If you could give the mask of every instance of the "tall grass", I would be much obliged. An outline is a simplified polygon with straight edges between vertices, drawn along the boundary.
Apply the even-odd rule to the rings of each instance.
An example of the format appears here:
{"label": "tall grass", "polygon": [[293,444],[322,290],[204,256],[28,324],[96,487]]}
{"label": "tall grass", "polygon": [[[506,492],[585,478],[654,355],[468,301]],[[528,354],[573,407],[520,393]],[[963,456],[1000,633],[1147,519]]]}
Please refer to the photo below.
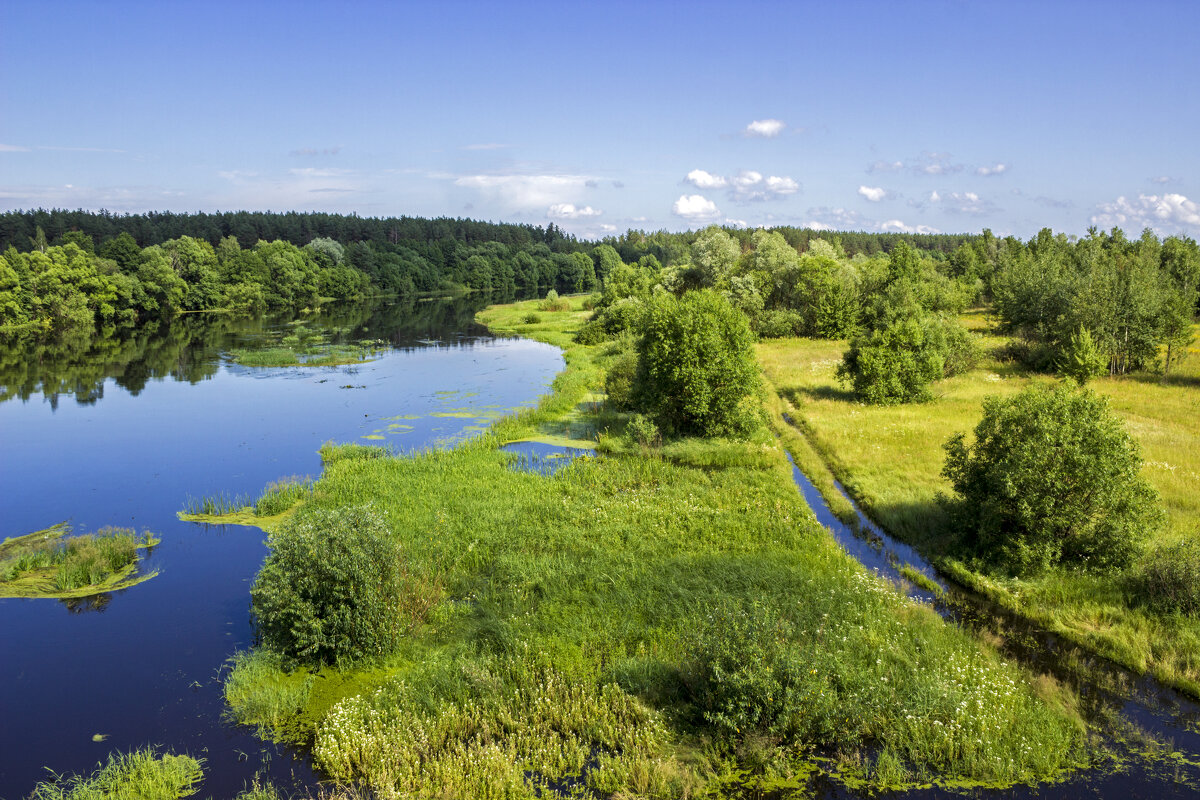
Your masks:
{"label": "tall grass", "polygon": [[[1122,416],[1145,456],[1143,475],[1161,493],[1170,523],[1148,547],[1144,564],[1135,565],[1127,576],[1093,576],[1058,570],[1027,580],[980,574],[953,560],[940,564],[962,582],[1049,629],[1136,670],[1152,672],[1159,679],[1200,695],[1200,617],[1173,613],[1160,604],[1140,602],[1145,573],[1155,570],[1155,554],[1194,536],[1200,522],[1200,417],[1195,414],[1195,395],[1200,382],[1200,359],[1186,360],[1170,379],[1149,375],[1096,379],[1089,386],[1110,398],[1113,410]],[[953,491],[941,474],[945,456],[942,444],[955,433],[971,431],[981,418],[983,397],[1013,394],[1034,383],[1052,383],[1053,377],[1024,373],[1013,364],[996,358],[1008,340],[989,333],[986,322],[978,312],[968,320],[992,356],[971,372],[934,384],[935,399],[931,403],[886,407],[858,404],[838,384],[833,373],[846,343],[837,341],[782,339],[758,344],[758,356],[769,382],[793,408],[796,425],[845,487],[876,521],[935,560],[948,554],[954,538],[937,496]]]}
{"label": "tall grass", "polygon": [[197,497],[189,495],[185,498],[184,513],[190,515],[221,515],[234,513],[255,505],[253,500],[248,494],[229,494],[222,492],[214,494]]}
{"label": "tall grass", "polygon": [[194,794],[203,776],[200,760],[185,755],[157,754],[153,749],[143,749],[126,754],[114,753],[91,775],[56,776],[56,780],[38,783],[28,800],[174,800]]}
{"label": "tall grass", "polygon": [[51,590],[64,592],[102,584],[114,575],[128,569],[138,561],[138,548],[147,546],[153,542],[149,534],[138,535],[131,529],[107,527],[93,533],[61,539],[65,528],[50,536],[11,549],[9,557],[0,561],[0,582],[12,582],[32,573],[46,573]]}
{"label": "tall grass", "polygon": [[[1024,673],[863,569],[819,528],[793,484],[785,456],[764,432],[752,444],[684,441],[644,454],[640,447],[614,448],[603,458],[577,460],[552,476],[513,471],[499,443],[535,435],[572,414],[604,383],[600,349],[572,344],[572,331],[586,318],[575,302],[569,312],[546,312],[537,336],[565,346],[567,367],[538,407],[500,421],[487,433],[449,451],[429,451],[404,458],[368,457],[359,449],[326,448],[324,472],[296,517],[371,503],[385,519],[409,561],[441,565],[444,596],[387,662],[355,670],[323,670],[294,720],[311,731],[319,764],[340,780],[361,782],[379,797],[523,797],[564,795],[587,787],[605,796],[683,797],[715,792],[723,776],[746,770],[773,777],[803,775],[816,769],[874,786],[935,781],[1032,782],[1054,778],[1085,758],[1083,729],[1069,702],[1045,702]],[[708,622],[731,609],[761,609],[768,619],[783,620],[772,643],[757,643],[753,625],[721,640],[730,653],[767,652],[770,657],[734,659],[797,691],[739,697],[810,723],[746,730],[705,715],[703,631],[719,634]],[[289,706],[292,680],[264,659],[229,698],[236,717],[267,719]],[[490,309],[480,317],[495,329],[518,327],[532,303]]]}

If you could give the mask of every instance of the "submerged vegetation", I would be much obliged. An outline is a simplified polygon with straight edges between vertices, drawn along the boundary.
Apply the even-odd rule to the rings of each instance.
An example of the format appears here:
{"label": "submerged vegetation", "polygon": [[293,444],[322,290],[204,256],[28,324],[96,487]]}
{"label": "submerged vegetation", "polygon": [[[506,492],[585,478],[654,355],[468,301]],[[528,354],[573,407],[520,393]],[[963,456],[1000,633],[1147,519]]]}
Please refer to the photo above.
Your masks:
{"label": "submerged vegetation", "polygon": [[151,548],[160,541],[147,533],[137,535],[131,529],[105,528],[94,533],[68,537],[69,529],[64,523],[51,528],[21,536],[5,539],[0,545],[0,597],[22,597],[79,598],[129,587],[154,577],[157,573],[136,574],[139,561],[138,550]]}
{"label": "submerged vegetation", "polygon": [[[263,646],[234,660],[225,688],[233,716],[275,738],[312,742],[316,764],[337,779],[383,797],[450,796],[561,797],[586,788],[603,795],[675,797],[723,793],[732,786],[768,780],[801,785],[817,770],[853,785],[888,786],[963,782],[1005,785],[1051,780],[1088,760],[1085,731],[1068,698],[1034,686],[1020,670],[854,562],[817,526],[793,484],[783,451],[760,421],[735,439],[669,438],[592,400],[621,348],[578,345],[571,340],[589,315],[575,297],[569,311],[539,311],[537,322],[526,321],[538,301],[491,308],[480,317],[496,331],[521,332],[565,347],[567,367],[537,409],[519,412],[457,448],[398,458],[362,445],[323,449],[324,471],[285,528],[272,535],[275,559],[313,547],[318,559],[288,558],[290,578],[276,581],[269,560],[254,590],[272,588],[285,605],[258,604],[261,625],[274,626],[276,610],[300,602],[313,613],[288,631],[309,631],[351,648],[308,659],[288,641],[265,635]],[[327,586],[319,543],[337,538],[347,515],[370,519],[371,540],[395,551],[389,560],[347,557],[355,585],[379,589],[380,607],[359,615],[347,601],[328,614],[287,587]],[[600,431],[601,458],[577,459],[551,476],[512,469],[500,443],[558,434],[568,418],[575,430]],[[352,647],[380,613],[399,628],[389,647]],[[418,615],[395,606],[406,593],[427,603]],[[387,576],[397,564],[408,572],[398,583]]]}

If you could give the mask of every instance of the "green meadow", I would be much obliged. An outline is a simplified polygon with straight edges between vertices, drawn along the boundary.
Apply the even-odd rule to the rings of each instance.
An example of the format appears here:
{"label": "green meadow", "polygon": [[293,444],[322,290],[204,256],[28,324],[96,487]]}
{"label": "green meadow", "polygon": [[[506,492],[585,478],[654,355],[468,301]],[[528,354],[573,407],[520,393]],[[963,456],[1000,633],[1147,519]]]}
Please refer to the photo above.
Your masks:
{"label": "green meadow", "polygon": [[[931,402],[877,407],[855,401],[834,375],[846,342],[792,338],[759,342],[757,355],[769,382],[787,407],[797,427],[849,492],[884,529],[917,546],[951,577],[1047,628],[1118,662],[1195,694],[1200,693],[1200,621],[1191,615],[1158,613],[1140,605],[1132,568],[1127,575],[1096,575],[1061,569],[1029,579],[981,573],[949,555],[954,536],[938,498],[952,489],[941,473],[945,455],[942,445],[955,433],[971,433],[981,417],[984,397],[1012,395],[1032,383],[1053,384],[1055,378],[1025,372],[1015,364],[998,358],[1008,340],[996,334],[983,310],[968,313],[963,322],[976,333],[986,355],[973,371],[935,383]],[[1144,476],[1159,492],[1168,515],[1168,524],[1147,543],[1144,560],[1200,531],[1200,362],[1194,350],[1170,376],[1144,373],[1097,378],[1088,385],[1106,397],[1142,450]]]}
{"label": "green meadow", "polygon": [[[232,659],[225,689],[232,716],[269,738],[311,745],[316,765],[339,784],[378,797],[556,797],[591,790],[603,796],[668,798],[735,795],[752,788],[802,787],[817,773],[856,788],[1030,784],[1058,779],[1091,760],[1086,731],[1071,695],[1001,659],[993,650],[860,567],[818,526],[792,481],[785,454],[765,423],[749,442],[675,440],[658,447],[637,446],[623,435],[624,418],[599,403],[612,345],[578,346],[572,334],[589,316],[581,298],[571,298],[568,310],[539,309],[537,301],[488,308],[478,318],[496,332],[526,335],[564,348],[566,367],[537,408],[516,412],[464,444],[401,458],[363,444],[324,448],[321,477],[264,504],[272,511],[287,502],[292,522],[353,508],[383,521],[402,554],[405,584],[419,601],[406,605],[406,633],[395,651],[377,659],[305,667],[264,646]],[[577,459],[552,476],[520,471],[503,443],[527,439],[597,445],[601,457]],[[271,529],[286,536],[289,520]]]}

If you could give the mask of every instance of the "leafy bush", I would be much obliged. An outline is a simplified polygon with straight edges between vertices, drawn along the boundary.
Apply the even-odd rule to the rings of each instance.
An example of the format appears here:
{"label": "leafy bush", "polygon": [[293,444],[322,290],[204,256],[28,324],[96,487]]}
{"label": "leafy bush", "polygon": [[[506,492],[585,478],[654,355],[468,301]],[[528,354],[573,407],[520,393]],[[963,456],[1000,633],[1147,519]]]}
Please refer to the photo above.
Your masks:
{"label": "leafy bush", "polygon": [[570,300],[564,298],[560,298],[556,290],[550,289],[547,293],[546,297],[538,303],[538,310],[548,312],[554,312],[569,311],[571,308]]}
{"label": "leafy bush", "polygon": [[694,433],[706,436],[745,436],[758,425],[756,396],[761,386],[748,320],[725,297],[711,290],[689,292],[679,299],[667,294],[655,295],[646,312],[638,345],[638,367],[635,393],[641,407],[655,415],[663,429],[685,434]]}
{"label": "leafy bush", "polygon": [[539,314],[530,312],[526,314],[523,318],[524,324],[538,324],[542,322],[542,318]]}
{"label": "leafy bush", "polygon": [[635,414],[630,420],[627,426],[626,431],[632,442],[644,448],[660,447],[662,443],[661,433],[653,421],[640,414]]}
{"label": "leafy bush", "polygon": [[929,327],[920,318],[910,317],[894,325],[871,331],[854,338],[837,369],[838,379],[850,385],[856,397],[869,403],[885,405],[931,399],[929,384],[942,377],[945,366],[945,355],[934,341]]}
{"label": "leafy bush", "polygon": [[1068,343],[1061,348],[1061,355],[1057,363],[1059,376],[1075,381],[1078,386],[1083,386],[1091,379],[1099,376],[1106,371],[1109,361],[1108,355],[1100,348],[1091,334],[1086,328],[1081,327],[1076,334],[1072,334]]}
{"label": "leafy bush", "polygon": [[608,336],[605,332],[600,320],[597,318],[593,318],[581,326],[575,337],[575,341],[580,344],[589,346],[599,344],[607,340]]}
{"label": "leafy bush", "polygon": [[441,592],[437,581],[411,576],[381,514],[368,506],[333,510],[317,509],[293,518],[282,530],[269,536],[268,544],[271,550],[251,589],[252,607],[263,643],[290,661],[315,666],[379,658],[394,651],[403,635],[421,622]]}
{"label": "leafy bush", "polygon": [[607,369],[605,379],[605,389],[608,404],[618,410],[628,410],[632,408],[634,403],[634,390],[638,366],[638,357],[636,351],[631,348],[620,351]]}
{"label": "leafy bush", "polygon": [[777,338],[799,336],[805,332],[805,321],[803,315],[796,311],[788,309],[764,311],[756,317],[755,322],[756,333],[763,338]]}
{"label": "leafy bush", "polygon": [[1200,538],[1193,538],[1175,544],[1155,549],[1130,576],[1127,582],[1130,595],[1134,602],[1161,613],[1180,613],[1194,615],[1200,612]]}
{"label": "leafy bush", "polygon": [[975,548],[986,560],[1017,573],[1033,573],[1059,563],[1095,570],[1126,567],[1137,553],[1140,540],[1164,520],[1155,490],[1140,476],[1140,450],[1104,399],[1090,392],[1061,387],[1050,389],[1033,386],[1009,398],[985,398],[983,418],[975,429],[975,444],[968,446],[960,433],[946,443],[947,458],[942,474],[951,481],[961,500],[954,513]]}

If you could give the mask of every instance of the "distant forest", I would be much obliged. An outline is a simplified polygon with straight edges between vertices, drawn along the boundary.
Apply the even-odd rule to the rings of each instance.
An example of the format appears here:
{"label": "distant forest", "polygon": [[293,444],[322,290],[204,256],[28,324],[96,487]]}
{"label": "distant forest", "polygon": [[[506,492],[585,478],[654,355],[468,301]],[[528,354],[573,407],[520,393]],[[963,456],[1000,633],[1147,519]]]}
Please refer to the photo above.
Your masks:
{"label": "distant forest", "polygon": [[[1200,283],[1200,248],[1186,236],[1161,240],[1149,230],[1132,240],[1117,229],[1076,238],[1044,230],[1027,242],[984,230],[978,235],[839,232],[780,227],[768,231],[711,227],[682,233],[632,231],[597,242],[581,241],[554,226],[490,223],[465,219],[371,218],[337,214],[249,212],[123,215],[61,210],[0,213],[0,336],[130,328],[187,311],[221,310],[238,314],[317,307],[328,301],[361,297],[481,291],[503,300],[518,295],[593,292],[597,313],[590,335],[609,336],[631,329],[654,291],[717,290],[747,315],[757,336],[871,337],[880,348],[905,329],[936,351],[928,373],[948,374],[971,363],[969,341],[956,315],[981,302],[989,304],[1003,326],[1022,342],[1011,354],[1036,369],[1053,370],[1068,357],[1073,339],[1088,332],[1112,373],[1157,367],[1166,372],[1189,351]],[[911,342],[893,344],[908,353]]]}

